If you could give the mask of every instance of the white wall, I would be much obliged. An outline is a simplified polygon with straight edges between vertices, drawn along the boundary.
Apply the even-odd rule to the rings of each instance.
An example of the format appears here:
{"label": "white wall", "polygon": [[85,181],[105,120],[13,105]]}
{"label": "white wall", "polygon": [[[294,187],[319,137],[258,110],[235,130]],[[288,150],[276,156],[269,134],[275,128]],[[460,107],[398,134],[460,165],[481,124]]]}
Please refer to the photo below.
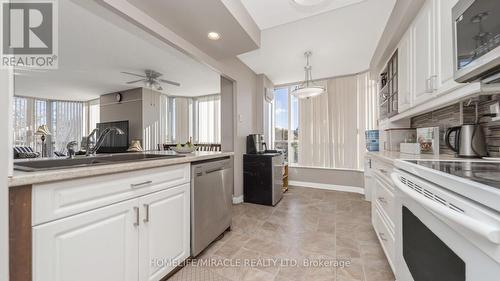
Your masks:
{"label": "white wall", "polygon": [[5,70],[0,70],[0,112],[3,112],[3,116],[0,119],[0,131],[4,133],[4,137],[0,138],[0,280],[8,280],[9,269],[8,264],[8,209],[9,204],[8,197],[8,177],[12,172],[12,137],[11,115],[11,108],[13,92],[13,77],[12,72]]}

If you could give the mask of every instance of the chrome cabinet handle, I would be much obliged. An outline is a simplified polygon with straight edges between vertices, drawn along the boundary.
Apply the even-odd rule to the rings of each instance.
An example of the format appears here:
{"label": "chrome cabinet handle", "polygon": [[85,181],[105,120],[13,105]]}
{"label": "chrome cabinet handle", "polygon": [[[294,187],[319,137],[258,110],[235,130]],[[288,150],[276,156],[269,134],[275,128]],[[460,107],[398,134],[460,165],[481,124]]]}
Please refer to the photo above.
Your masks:
{"label": "chrome cabinet handle", "polygon": [[378,201],[384,204],[387,204],[387,202],[384,197],[378,197]]}
{"label": "chrome cabinet handle", "polygon": [[131,188],[140,188],[153,183],[150,179],[149,181],[147,181],[140,183],[135,184],[131,184]]}
{"label": "chrome cabinet handle", "polygon": [[379,169],[379,171],[383,174],[388,175],[389,174],[387,170],[383,169]]}
{"label": "chrome cabinet handle", "polygon": [[149,204],[144,204],[143,206],[145,207],[146,213],[145,217],[143,221],[145,223],[149,222],[150,212]]}
{"label": "chrome cabinet handle", "polygon": [[385,233],[381,232],[378,232],[379,234],[380,239],[383,241],[387,241],[387,238],[385,238]]}
{"label": "chrome cabinet handle", "polygon": [[136,221],[134,222],[134,226],[139,226],[139,222],[140,224],[139,219],[140,221],[139,207],[134,207],[134,210],[136,214]]}

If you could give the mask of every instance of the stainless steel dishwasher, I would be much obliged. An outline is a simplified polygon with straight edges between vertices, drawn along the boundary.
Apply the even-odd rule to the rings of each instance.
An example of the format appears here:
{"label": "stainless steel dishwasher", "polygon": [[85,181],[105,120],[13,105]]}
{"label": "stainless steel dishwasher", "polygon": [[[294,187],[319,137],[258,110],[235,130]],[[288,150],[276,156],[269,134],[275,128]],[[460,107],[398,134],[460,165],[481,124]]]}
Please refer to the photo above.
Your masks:
{"label": "stainless steel dishwasher", "polygon": [[233,162],[232,158],[217,159],[197,162],[193,162],[191,168],[191,254],[194,258],[203,251],[206,247],[231,226],[231,216],[233,185]]}

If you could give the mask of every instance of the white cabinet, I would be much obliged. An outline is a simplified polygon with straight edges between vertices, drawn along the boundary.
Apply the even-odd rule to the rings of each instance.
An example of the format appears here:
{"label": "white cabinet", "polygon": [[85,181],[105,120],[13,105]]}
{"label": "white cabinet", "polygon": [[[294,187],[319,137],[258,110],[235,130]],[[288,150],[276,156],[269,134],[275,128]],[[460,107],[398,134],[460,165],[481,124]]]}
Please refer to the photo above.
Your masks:
{"label": "white cabinet", "polygon": [[137,214],[137,200],[129,200],[127,201],[41,225],[33,228],[33,281],[45,281],[49,280],[58,281],[136,281],[138,274],[138,249],[137,244],[139,232],[136,224]]}
{"label": "white cabinet", "polygon": [[438,59],[436,60],[437,66],[437,73],[438,77],[436,86],[439,90],[439,92],[447,92],[455,88],[460,86],[460,84],[454,81],[454,62],[453,57],[454,55],[453,50],[454,46],[453,39],[453,31],[452,8],[457,4],[458,0],[440,0],[436,2],[435,10],[437,27],[436,30],[436,55]]}
{"label": "white cabinet", "polygon": [[171,271],[175,268],[175,266],[190,256],[190,189],[189,184],[176,187],[139,198],[139,205],[143,210],[141,220],[139,250],[140,261],[139,266],[139,280],[144,281],[155,281],[160,280]]}
{"label": "white cabinet", "polygon": [[412,61],[411,34],[411,28],[405,34],[400,42],[398,46],[398,108],[398,112],[403,112],[411,107],[412,89],[412,78],[411,73]]}
{"label": "white cabinet", "polygon": [[412,57],[413,65],[412,69],[413,75],[413,103],[414,105],[422,103],[433,97],[436,84],[435,63],[435,43],[434,4],[435,0],[427,0],[414,21],[411,28],[413,47]]}
{"label": "white cabinet", "polygon": [[377,236],[385,253],[390,265],[395,273],[395,264],[394,256],[395,242],[395,194],[390,175],[394,168],[393,164],[376,157],[371,157],[372,165],[371,173],[373,180],[373,185],[371,205],[372,213],[372,223]]}
{"label": "white cabinet", "polygon": [[[78,206],[77,202],[85,202],[85,208],[71,208],[79,213],[33,226],[33,281],[114,281],[157,281],[163,278],[190,255],[190,183],[185,181],[185,174],[190,174],[190,164],[174,166],[164,167],[164,173],[159,173],[158,168],[140,172],[140,176],[124,177],[119,173],[118,178],[105,176],[85,183],[79,180],[57,183],[53,186],[48,185],[44,187],[52,195],[59,187],[65,192],[56,192],[55,202],[61,203],[65,201],[63,195],[67,195],[71,207]],[[118,191],[119,197],[115,198],[108,192],[96,192],[107,188]],[[116,185],[124,185],[124,190],[134,187],[134,192],[124,192]],[[44,205],[40,200],[44,195],[32,198],[40,206]],[[135,197],[120,201],[121,194]],[[100,198],[109,205],[102,206],[93,202],[101,202]],[[58,204],[56,210],[63,210],[64,204]],[[45,203],[50,205],[52,200]]]}

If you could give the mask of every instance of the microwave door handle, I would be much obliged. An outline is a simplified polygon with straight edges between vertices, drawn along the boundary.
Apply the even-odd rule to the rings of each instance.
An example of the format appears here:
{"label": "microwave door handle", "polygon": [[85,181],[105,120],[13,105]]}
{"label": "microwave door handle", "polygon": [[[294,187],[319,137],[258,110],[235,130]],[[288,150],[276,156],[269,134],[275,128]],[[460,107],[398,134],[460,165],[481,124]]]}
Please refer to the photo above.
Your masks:
{"label": "microwave door handle", "polygon": [[469,230],[485,238],[489,241],[495,244],[500,244],[500,229],[493,226],[488,225],[483,222],[452,210],[423,196],[412,189],[403,184],[400,180],[397,173],[391,173],[391,179],[403,193],[432,211],[432,212],[468,229]]}

